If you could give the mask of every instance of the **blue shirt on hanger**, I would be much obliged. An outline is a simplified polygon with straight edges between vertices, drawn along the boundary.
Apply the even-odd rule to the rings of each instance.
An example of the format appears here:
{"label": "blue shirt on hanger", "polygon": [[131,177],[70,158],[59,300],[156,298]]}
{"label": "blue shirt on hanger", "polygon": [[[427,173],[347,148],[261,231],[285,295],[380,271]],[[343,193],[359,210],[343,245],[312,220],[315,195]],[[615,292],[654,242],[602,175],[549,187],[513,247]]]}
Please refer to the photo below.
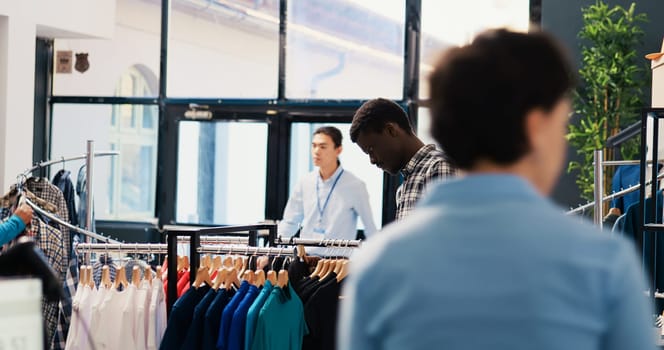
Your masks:
{"label": "blue shirt on hanger", "polygon": [[243,350],[244,348],[245,335],[247,314],[250,307],[252,305],[259,293],[259,289],[255,286],[251,285],[245,296],[234,312],[228,340],[228,350]]}
{"label": "blue shirt on hanger", "polygon": [[251,349],[255,332],[257,320],[261,309],[265,303],[273,288],[273,286],[269,280],[266,280],[264,285],[258,296],[248,310],[245,329],[245,350],[250,350]]}
{"label": "blue shirt on hanger", "polygon": [[250,288],[250,284],[246,281],[242,281],[241,285],[237,292],[223,310],[221,318],[221,322],[219,330],[219,334],[216,345],[217,350],[228,350],[228,340],[233,317],[235,311],[246,294]]}

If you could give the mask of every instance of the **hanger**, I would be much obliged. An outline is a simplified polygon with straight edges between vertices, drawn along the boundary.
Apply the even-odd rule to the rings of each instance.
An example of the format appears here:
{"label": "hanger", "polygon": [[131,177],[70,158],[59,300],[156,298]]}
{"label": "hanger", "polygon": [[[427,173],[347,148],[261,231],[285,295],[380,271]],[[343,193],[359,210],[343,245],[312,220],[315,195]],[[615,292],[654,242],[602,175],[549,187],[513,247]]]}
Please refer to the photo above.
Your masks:
{"label": "hanger", "polygon": [[213,289],[217,290],[227,281],[229,272],[230,272],[230,269],[223,268],[219,268],[217,271],[217,275],[212,286],[214,288]]}
{"label": "hanger", "polygon": [[93,270],[92,266],[88,265],[86,267],[86,277],[87,285],[91,287],[92,288],[96,287],[95,286],[93,275]]}
{"label": "hanger", "polygon": [[122,287],[125,288],[130,285],[129,284],[126,277],[125,266],[123,265],[118,268],[116,272],[116,276],[114,286],[115,289],[119,289],[120,286],[124,286]]}
{"label": "hanger", "polygon": [[141,272],[139,267],[137,266],[133,266],[132,271],[132,279],[131,284],[138,287],[140,285],[141,279]]}
{"label": "hanger", "polygon": [[157,266],[156,271],[156,276],[155,276],[157,280],[161,280],[162,276],[162,268],[161,266]]}
{"label": "hanger", "polygon": [[256,270],[254,274],[255,278],[254,279],[254,285],[258,287],[262,287],[265,283],[266,278],[265,273],[263,270]]}
{"label": "hanger", "polygon": [[229,290],[233,284],[237,287],[239,287],[241,283],[239,280],[238,275],[238,271],[233,267],[231,267],[226,269],[230,270],[229,271],[227,276],[227,280],[225,284],[225,289]]}
{"label": "hanger", "polygon": [[183,258],[183,269],[185,270],[189,270],[190,268],[190,264],[189,257],[188,255],[184,255]]}
{"label": "hanger", "polygon": [[212,260],[212,268],[214,271],[218,271],[222,266],[222,259],[220,255],[216,255]]}
{"label": "hanger", "polygon": [[84,286],[87,285],[87,270],[85,265],[81,265],[79,271],[79,283]]}
{"label": "hanger", "polygon": [[288,285],[288,273],[286,270],[282,270],[278,272],[277,283],[279,287],[284,288]]}
{"label": "hanger", "polygon": [[244,272],[243,276],[243,280],[248,282],[250,284],[254,285],[255,279],[255,274],[253,271],[249,270],[248,270]]}
{"label": "hanger", "polygon": [[152,285],[153,277],[153,272],[150,266],[149,265],[145,267],[144,272],[144,280],[147,280],[150,285]]}
{"label": "hanger", "polygon": [[209,270],[212,265],[211,257],[207,254],[204,254],[201,260],[201,265]]}
{"label": "hanger", "polygon": [[341,267],[340,268],[338,273],[337,274],[337,279],[336,277],[337,282],[340,282],[347,276],[348,272],[348,260],[343,260],[340,264]]}
{"label": "hanger", "polygon": [[212,286],[213,284],[210,277],[209,270],[208,268],[204,266],[200,266],[197,271],[195,280],[192,286],[192,287],[197,288],[201,287],[205,282],[208,286]]}
{"label": "hanger", "polygon": [[301,244],[296,246],[297,256],[299,259],[300,257],[300,261],[304,261],[305,256],[306,258],[306,253],[304,245]]}

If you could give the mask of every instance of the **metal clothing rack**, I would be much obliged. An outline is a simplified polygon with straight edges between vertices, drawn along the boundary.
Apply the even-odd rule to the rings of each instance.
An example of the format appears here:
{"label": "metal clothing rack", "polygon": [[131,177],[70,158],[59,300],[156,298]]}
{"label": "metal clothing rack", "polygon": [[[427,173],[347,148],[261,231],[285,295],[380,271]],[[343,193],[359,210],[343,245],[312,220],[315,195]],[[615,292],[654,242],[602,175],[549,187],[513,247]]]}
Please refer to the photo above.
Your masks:
{"label": "metal clothing rack", "polygon": [[276,238],[272,245],[302,245],[306,246],[327,247],[337,247],[341,248],[352,247],[360,247],[362,240],[353,240],[331,239],[325,239],[321,240],[290,237],[292,238],[284,238],[280,236]]}
{"label": "metal clothing rack", "polygon": [[41,162],[36,164],[32,167],[21,174],[18,180],[17,188],[21,193],[22,189],[22,180],[26,178],[33,172],[42,168],[56,164],[64,163],[69,161],[86,159],[86,191],[87,195],[86,202],[86,208],[88,208],[86,215],[85,229],[74,226],[62,219],[42,209],[34,203],[26,198],[26,203],[32,207],[36,211],[42,215],[70,229],[80,233],[86,236],[86,240],[89,244],[91,239],[96,239],[108,243],[121,243],[118,241],[90,231],[92,224],[92,217],[93,197],[92,188],[94,164],[94,158],[102,156],[112,156],[119,155],[119,152],[112,151],[104,152],[94,152],[94,141],[88,140],[86,144],[86,154],[67,158],[61,157],[60,159]]}
{"label": "metal clothing rack", "polygon": [[[236,236],[244,232],[248,233],[241,235],[245,237],[248,235],[248,243],[246,247],[258,247],[259,231],[268,230],[268,242],[273,242],[276,236],[277,228],[277,224],[257,224],[253,225],[229,226],[195,229],[183,229],[165,230],[167,237],[167,254],[172,257],[177,256],[178,241],[180,237],[189,237],[190,266],[200,266],[200,257],[198,253],[204,252],[209,253],[216,253],[233,252],[238,253],[242,252],[245,248],[241,248],[228,246],[216,246],[212,248],[209,246],[201,246],[201,236]],[[168,259],[167,266],[167,312],[169,316],[173,305],[177,298],[177,259]],[[195,282],[195,274],[190,274],[190,283]]]}

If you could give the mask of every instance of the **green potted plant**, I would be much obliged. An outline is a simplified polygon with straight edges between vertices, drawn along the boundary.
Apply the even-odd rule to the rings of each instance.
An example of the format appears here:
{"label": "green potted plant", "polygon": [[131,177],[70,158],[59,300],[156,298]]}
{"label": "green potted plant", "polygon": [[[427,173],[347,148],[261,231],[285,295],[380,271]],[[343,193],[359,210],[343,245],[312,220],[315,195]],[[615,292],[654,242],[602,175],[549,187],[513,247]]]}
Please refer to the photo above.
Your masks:
{"label": "green potted plant", "polygon": [[[570,161],[567,171],[579,170],[576,180],[581,196],[588,200],[592,200],[594,190],[593,167],[593,150],[604,149],[604,160],[616,159],[613,151],[605,148],[607,138],[616,134],[623,128],[632,124],[639,119],[639,110],[643,105],[643,89],[649,82],[644,69],[637,57],[635,47],[642,41],[643,31],[638,24],[647,21],[646,13],[635,13],[635,2],[626,8],[617,5],[610,8],[603,0],[597,0],[594,4],[581,9],[584,24],[578,35],[581,41],[582,64],[579,70],[580,82],[579,86],[574,92],[574,111],[579,117],[578,124],[570,124],[568,139],[582,157],[582,161]],[[621,151],[623,159],[635,159],[639,151],[639,139],[632,139],[622,147]],[[606,167],[604,188],[609,188],[613,169]]]}

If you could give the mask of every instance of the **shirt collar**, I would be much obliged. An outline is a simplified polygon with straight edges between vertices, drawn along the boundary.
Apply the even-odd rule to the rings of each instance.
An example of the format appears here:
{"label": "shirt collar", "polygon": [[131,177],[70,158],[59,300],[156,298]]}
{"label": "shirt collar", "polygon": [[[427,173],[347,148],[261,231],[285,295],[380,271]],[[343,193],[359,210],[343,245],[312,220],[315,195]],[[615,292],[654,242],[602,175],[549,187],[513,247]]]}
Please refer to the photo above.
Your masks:
{"label": "shirt collar", "polygon": [[316,172],[317,175],[320,181],[324,183],[334,179],[336,179],[336,178],[342,170],[343,169],[340,163],[339,163],[337,168],[335,172],[326,180],[323,180],[320,174],[320,170]]}
{"label": "shirt collar", "polygon": [[420,148],[412,157],[409,161],[401,170],[403,177],[407,177],[413,173],[417,169],[419,164],[423,161],[428,153],[435,149],[435,145],[431,144],[427,144]]}

